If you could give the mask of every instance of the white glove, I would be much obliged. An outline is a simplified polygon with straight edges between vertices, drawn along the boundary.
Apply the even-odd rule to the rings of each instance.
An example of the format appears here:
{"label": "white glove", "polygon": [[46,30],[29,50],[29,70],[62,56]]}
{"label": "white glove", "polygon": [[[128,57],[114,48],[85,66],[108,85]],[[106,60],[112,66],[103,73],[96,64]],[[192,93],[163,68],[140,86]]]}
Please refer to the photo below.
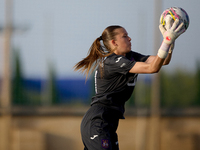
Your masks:
{"label": "white glove", "polygon": [[161,23],[159,26],[159,28],[163,36],[164,40],[165,43],[168,44],[172,44],[175,40],[177,38],[183,33],[185,32],[185,28],[182,28],[184,24],[182,21],[179,26],[179,21],[177,18],[172,25],[172,18],[169,18],[166,22],[165,28]]}

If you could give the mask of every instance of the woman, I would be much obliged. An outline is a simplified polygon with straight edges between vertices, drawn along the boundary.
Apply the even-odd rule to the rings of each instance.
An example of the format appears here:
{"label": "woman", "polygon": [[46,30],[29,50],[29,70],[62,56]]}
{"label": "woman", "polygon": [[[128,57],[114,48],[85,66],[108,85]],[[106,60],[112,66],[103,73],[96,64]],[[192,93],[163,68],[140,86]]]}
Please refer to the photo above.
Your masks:
{"label": "woman", "polygon": [[163,35],[164,39],[158,52],[157,56],[150,56],[144,55],[131,51],[131,39],[128,35],[127,31],[123,27],[119,26],[110,26],[105,29],[100,37],[95,40],[90,48],[88,56],[81,61],[76,64],[75,70],[80,70],[85,73],[87,78],[88,74],[92,72],[97,68],[95,72],[95,89],[96,93],[92,100],[91,106],[85,115],[82,121],[81,126],[81,132],[83,143],[85,147],[84,150],[118,150],[119,148],[118,143],[118,139],[116,131],[118,126],[119,119],[123,119],[125,117],[123,115],[125,110],[124,107],[125,102],[129,99],[132,93],[135,86],[136,80],[139,73],[157,73],[163,65],[169,64],[172,54],[173,44],[175,40],[178,36],[184,32],[181,28],[183,24],[178,25],[180,20],[175,20],[171,28],[170,21],[166,24],[166,28],[160,25],[160,30]]}

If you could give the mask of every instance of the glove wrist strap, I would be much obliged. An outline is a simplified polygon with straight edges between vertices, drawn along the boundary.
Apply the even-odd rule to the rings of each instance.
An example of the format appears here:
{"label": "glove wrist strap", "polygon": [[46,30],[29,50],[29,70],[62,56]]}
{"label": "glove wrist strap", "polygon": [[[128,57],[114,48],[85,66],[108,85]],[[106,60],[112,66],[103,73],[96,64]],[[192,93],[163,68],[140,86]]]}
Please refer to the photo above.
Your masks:
{"label": "glove wrist strap", "polygon": [[171,44],[168,44],[164,42],[163,41],[159,49],[157,54],[158,56],[159,57],[163,59],[165,59],[167,56],[169,51],[170,45]]}

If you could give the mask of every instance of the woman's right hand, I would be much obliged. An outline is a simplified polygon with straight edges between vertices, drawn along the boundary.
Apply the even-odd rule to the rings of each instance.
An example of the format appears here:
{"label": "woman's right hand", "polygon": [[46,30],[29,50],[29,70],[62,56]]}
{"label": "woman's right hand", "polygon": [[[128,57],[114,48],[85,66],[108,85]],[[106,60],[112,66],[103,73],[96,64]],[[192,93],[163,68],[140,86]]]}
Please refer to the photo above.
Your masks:
{"label": "woman's right hand", "polygon": [[183,27],[184,23],[183,22],[179,24],[179,19],[176,19],[171,26],[172,18],[169,18],[167,22],[166,20],[166,24],[165,26],[161,24],[159,26],[160,31],[162,34],[163,35],[164,41],[166,44],[170,44],[174,43],[175,39],[176,39],[183,33],[184,33],[186,29],[184,28]]}

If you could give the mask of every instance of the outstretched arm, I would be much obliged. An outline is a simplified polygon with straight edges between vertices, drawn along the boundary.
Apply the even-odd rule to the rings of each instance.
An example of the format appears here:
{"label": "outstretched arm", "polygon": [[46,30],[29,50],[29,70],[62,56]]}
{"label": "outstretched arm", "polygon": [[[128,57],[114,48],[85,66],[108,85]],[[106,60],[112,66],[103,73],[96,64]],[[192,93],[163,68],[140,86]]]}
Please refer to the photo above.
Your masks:
{"label": "outstretched arm", "polygon": [[[174,44],[175,43],[171,44],[168,54],[163,63],[163,65],[168,65],[170,63],[172,56],[172,52],[174,48]],[[154,55],[150,56],[149,57],[145,62],[147,63],[150,63],[154,60],[156,56],[152,56]]]}
{"label": "outstretched arm", "polygon": [[156,56],[150,56],[149,59],[151,60],[148,60],[152,62],[151,63],[143,62],[136,62],[134,66],[133,66],[129,72],[132,73],[145,73],[143,74],[148,73],[146,74],[153,73],[157,73],[159,71],[163,64],[165,59],[158,57],[158,55]]}
{"label": "outstretched arm", "polygon": [[[150,56],[149,61],[147,58],[147,62],[136,62],[135,64],[129,72],[132,73],[157,73],[161,68],[163,64],[167,64],[170,62],[172,54],[170,53],[169,52],[171,44],[173,45],[173,42],[174,44],[176,38],[182,34],[185,30],[183,30],[180,28],[184,25],[183,24],[182,22],[179,26],[179,20],[175,20],[172,26],[170,28],[169,24],[165,29],[161,24],[159,27],[164,39],[160,47],[156,56],[155,55],[153,60],[153,56]],[[166,23],[167,26],[168,23]]]}

